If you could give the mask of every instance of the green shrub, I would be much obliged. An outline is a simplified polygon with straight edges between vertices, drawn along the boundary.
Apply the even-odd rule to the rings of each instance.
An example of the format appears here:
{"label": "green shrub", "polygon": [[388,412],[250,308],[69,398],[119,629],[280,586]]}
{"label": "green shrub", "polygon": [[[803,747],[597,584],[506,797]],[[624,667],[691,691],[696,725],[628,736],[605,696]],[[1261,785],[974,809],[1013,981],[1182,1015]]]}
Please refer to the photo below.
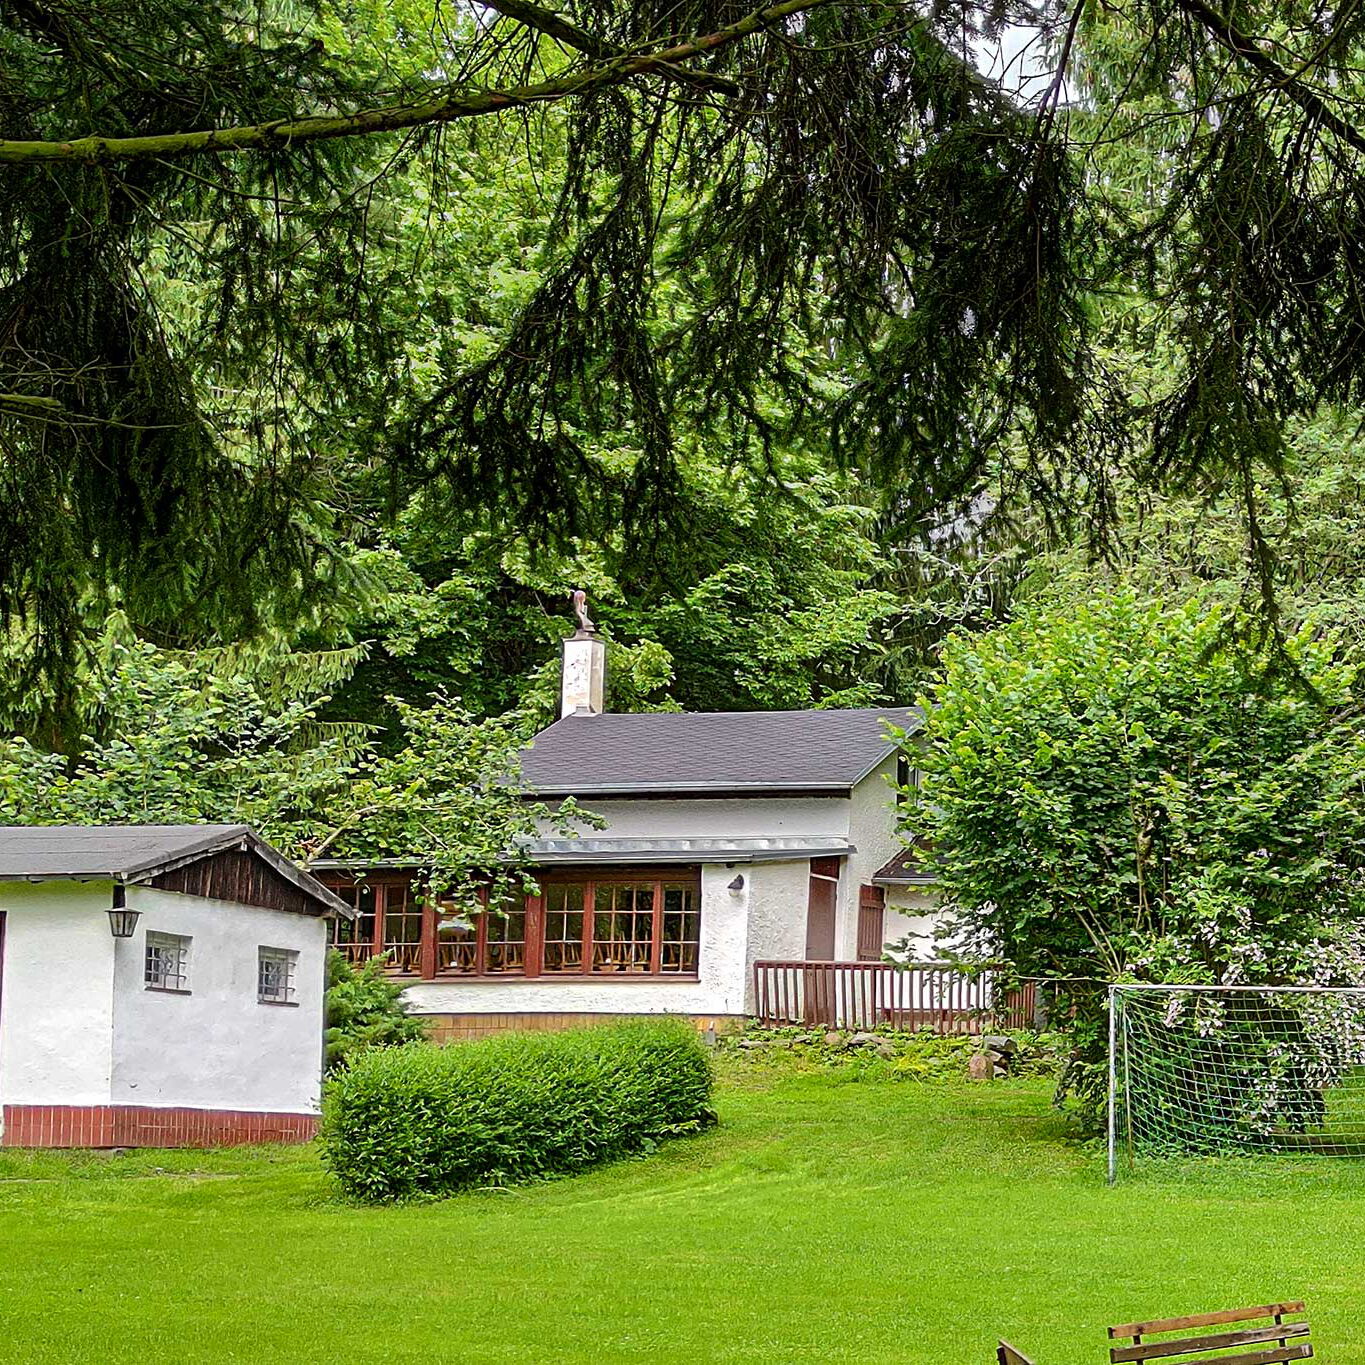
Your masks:
{"label": "green shrub", "polygon": [[356,968],[341,953],[334,950],[328,954],[327,971],[325,1053],[328,1070],[348,1066],[365,1049],[403,1045],[426,1037],[426,1022],[411,1015],[402,996],[403,986],[385,976],[385,958],[373,958]]}
{"label": "green shrub", "polygon": [[682,1020],[621,1023],[560,1033],[510,1034],[481,1042],[447,1047],[420,1045],[366,1052],[332,1081],[327,1098],[322,1138],[324,1163],[350,1195],[372,1201],[453,1192],[486,1183],[506,1183],[578,1171],[596,1163],[649,1152],[665,1137],[698,1130],[710,1122],[711,1061],[696,1031]]}

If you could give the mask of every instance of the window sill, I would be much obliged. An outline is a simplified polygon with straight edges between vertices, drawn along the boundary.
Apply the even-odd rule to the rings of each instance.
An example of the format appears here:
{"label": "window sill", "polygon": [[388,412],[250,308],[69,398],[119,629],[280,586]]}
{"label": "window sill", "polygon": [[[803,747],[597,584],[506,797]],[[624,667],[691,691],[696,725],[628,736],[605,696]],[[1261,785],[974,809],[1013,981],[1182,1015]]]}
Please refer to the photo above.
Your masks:
{"label": "window sill", "polygon": [[192,990],[185,988],[174,988],[149,985],[145,985],[144,990],[149,993],[184,996],[188,996],[192,994]]}
{"label": "window sill", "polygon": [[295,1008],[299,1008],[299,1002],[295,1000],[275,1000],[258,998],[258,1004],[265,1006],[276,1007]]}

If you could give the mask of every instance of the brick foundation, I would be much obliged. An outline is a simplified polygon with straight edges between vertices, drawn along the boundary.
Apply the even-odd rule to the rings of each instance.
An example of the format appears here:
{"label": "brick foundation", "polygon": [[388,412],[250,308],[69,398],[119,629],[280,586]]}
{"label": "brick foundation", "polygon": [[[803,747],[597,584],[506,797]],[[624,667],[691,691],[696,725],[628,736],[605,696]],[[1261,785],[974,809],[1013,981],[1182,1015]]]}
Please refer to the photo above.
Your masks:
{"label": "brick foundation", "polygon": [[315,1136],[318,1124],[317,1115],[119,1105],[79,1106],[7,1105],[3,1107],[3,1131],[0,1135],[0,1147],[204,1147],[267,1143],[305,1143]]}
{"label": "brick foundation", "polygon": [[[593,1013],[499,1013],[431,1014],[420,1016],[430,1024],[429,1038],[436,1043],[471,1041],[504,1031],[556,1031],[633,1018],[658,1018],[658,1015],[641,1015]],[[743,1027],[743,1016],[696,1016],[684,1016],[701,1032],[713,1031],[720,1033]]]}

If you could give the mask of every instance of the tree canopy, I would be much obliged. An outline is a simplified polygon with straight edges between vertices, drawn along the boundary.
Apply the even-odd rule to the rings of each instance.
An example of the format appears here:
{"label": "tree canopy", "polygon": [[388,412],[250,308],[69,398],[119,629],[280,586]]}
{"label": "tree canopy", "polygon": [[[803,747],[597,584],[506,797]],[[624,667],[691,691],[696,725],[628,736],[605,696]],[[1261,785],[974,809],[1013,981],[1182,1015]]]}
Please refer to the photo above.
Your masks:
{"label": "tree canopy", "polygon": [[[477,9],[401,0],[22,0],[0,13],[0,308],[0,613],[28,667],[13,676],[41,689],[69,676],[85,624],[117,604],[141,632],[172,644],[278,627],[366,592],[345,549],[361,471],[393,510],[422,490],[452,511],[491,511],[545,544],[618,530],[641,577],[668,578],[672,547],[687,534],[684,467],[700,447],[771,481],[778,454],[819,445],[865,472],[885,515],[901,525],[954,517],[1013,495],[1053,522],[1083,512],[1096,536],[1112,524],[1114,472],[1204,491],[1282,471],[1286,423],[1359,395],[1361,149],[1356,117],[1363,16],[1352,6],[1243,4],[1227,15],[1200,0],[919,5],[902,0],[794,0],[755,9],[721,0],[638,6],[574,0],[557,10],[512,0]],[[427,265],[460,252],[449,226],[496,181],[539,201],[502,266],[524,276],[490,309],[446,293]],[[1054,77],[1020,90],[982,75],[973,53],[1012,23],[1034,30]],[[1135,335],[1162,362],[1140,390],[1125,365]]]}
{"label": "tree canopy", "polygon": [[[304,865],[325,856],[371,863],[393,858],[418,869],[421,894],[476,912],[532,885],[524,844],[550,830],[569,837],[596,825],[571,799],[553,806],[530,798],[518,776],[518,751],[531,726],[516,713],[481,721],[440,690],[414,706],[395,699],[393,732],[386,746],[369,725],[324,720],[318,666],[295,670],[288,655],[245,666],[215,653],[177,658],[136,640],[109,639],[102,733],[86,735],[78,758],[42,751],[20,736],[0,741],[0,824],[247,822]],[[332,660],[333,681],[341,681],[358,660],[355,654]]]}
{"label": "tree canopy", "polygon": [[1335,637],[1302,631],[1289,646],[1311,691],[1269,667],[1270,658],[1237,646],[1225,620],[1231,608],[1195,597],[1167,606],[1122,589],[1059,608],[1025,611],[1010,625],[949,646],[942,682],[927,695],[926,746],[916,754],[924,785],[912,797],[912,828],[932,842],[951,935],[962,948],[1004,957],[1024,973],[1052,980],[1077,1021],[1081,1064],[1069,1080],[1091,1105],[1102,1092],[1104,987],[1123,979],[1224,984],[1355,984],[1365,932],[1365,804],[1362,800],[1365,748],[1359,726],[1359,660],[1341,656]]}

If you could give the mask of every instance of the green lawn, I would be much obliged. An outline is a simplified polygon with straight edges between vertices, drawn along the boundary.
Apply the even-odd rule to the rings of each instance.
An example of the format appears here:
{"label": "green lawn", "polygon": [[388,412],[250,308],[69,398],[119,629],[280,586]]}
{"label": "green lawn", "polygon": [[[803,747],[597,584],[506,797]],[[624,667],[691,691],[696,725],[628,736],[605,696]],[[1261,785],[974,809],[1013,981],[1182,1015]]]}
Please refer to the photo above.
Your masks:
{"label": "green lawn", "polygon": [[1228,1163],[1160,1170],[1106,1189],[1098,1156],[1066,1144],[1041,1082],[939,1087],[730,1061],[719,1093],[722,1126],[704,1137],[676,1142],[658,1156],[574,1180],[400,1208],[360,1209],[337,1202],[311,1150],[78,1157],[0,1153],[0,1361],[90,1361],[873,1361],[987,1365],[1000,1332],[1049,1365],[1106,1360],[1102,1329],[1110,1321],[1300,1295],[1308,1299],[1326,1362],[1365,1365],[1360,1327],[1365,1265],[1365,1167],[1330,1159],[1278,1165]]}

